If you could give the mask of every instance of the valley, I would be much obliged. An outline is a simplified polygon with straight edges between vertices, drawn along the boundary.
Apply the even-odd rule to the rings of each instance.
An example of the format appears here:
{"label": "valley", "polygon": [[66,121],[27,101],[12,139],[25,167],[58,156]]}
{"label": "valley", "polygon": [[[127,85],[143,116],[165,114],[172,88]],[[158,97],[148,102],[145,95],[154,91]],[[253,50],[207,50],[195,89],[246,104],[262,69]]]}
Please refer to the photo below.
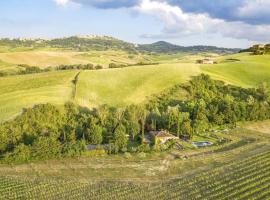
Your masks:
{"label": "valley", "polygon": [[[136,47],[132,44],[110,38],[75,38],[59,39],[38,43],[34,42],[29,46],[21,44],[15,47],[1,46],[0,55],[0,199],[155,199],[266,199],[270,197],[269,189],[270,135],[270,117],[269,102],[270,66],[269,55],[253,55],[248,52],[237,53],[235,49],[225,49],[214,47],[181,47],[162,42]],[[157,136],[151,139],[150,132],[160,130],[177,140],[160,143]],[[210,146],[196,147],[195,143],[206,143]],[[206,60],[209,64],[197,63]],[[78,42],[85,45],[76,46]]]}

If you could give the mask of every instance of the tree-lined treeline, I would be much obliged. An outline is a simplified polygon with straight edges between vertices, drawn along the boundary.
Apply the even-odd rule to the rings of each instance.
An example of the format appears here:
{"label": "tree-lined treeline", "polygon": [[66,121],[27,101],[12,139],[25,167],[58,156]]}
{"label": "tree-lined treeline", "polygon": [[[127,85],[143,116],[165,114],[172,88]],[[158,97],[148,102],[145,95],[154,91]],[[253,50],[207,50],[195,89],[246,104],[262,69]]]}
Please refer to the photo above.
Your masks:
{"label": "tree-lined treeline", "polygon": [[229,126],[234,127],[236,122],[243,121],[261,120],[270,118],[270,106],[269,91],[266,84],[262,84],[256,89],[246,89],[230,85],[226,85],[222,82],[213,80],[208,75],[201,75],[193,78],[186,85],[180,86],[176,86],[170,90],[162,94],[152,98],[146,105],[131,105],[125,108],[114,108],[104,105],[91,111],[77,106],[72,103],[68,103],[63,107],[56,107],[50,104],[38,105],[33,108],[25,109],[22,114],[15,119],[4,123],[0,127],[0,155],[5,162],[22,162],[30,160],[36,160],[79,155],[84,152],[87,144],[107,144],[109,153],[126,152],[124,151],[136,152],[153,150],[157,150],[157,147],[150,147],[142,143],[142,139],[147,132],[151,130],[155,130],[166,129],[180,138],[190,139],[195,134],[203,134],[210,130],[223,126]]}
{"label": "tree-lined treeline", "polygon": [[89,63],[87,64],[81,64],[65,65],[61,65],[54,67],[47,67],[43,69],[39,67],[35,66],[31,66],[24,64],[17,65],[21,68],[17,71],[11,72],[0,72],[0,77],[10,76],[15,75],[21,75],[39,73],[54,71],[71,70],[98,70],[103,69],[103,66],[98,64],[96,65]]}

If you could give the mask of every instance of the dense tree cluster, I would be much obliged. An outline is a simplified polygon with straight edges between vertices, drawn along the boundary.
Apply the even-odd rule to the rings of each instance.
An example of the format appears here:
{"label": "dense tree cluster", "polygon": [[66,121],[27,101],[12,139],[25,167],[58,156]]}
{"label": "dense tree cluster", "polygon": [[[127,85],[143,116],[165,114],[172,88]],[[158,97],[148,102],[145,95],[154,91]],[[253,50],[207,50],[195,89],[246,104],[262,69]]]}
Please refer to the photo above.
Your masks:
{"label": "dense tree cluster", "polygon": [[269,90],[266,84],[262,84],[256,89],[246,89],[230,85],[226,85],[222,82],[213,80],[207,75],[201,75],[193,78],[187,85],[179,85],[160,95],[151,98],[146,105],[131,105],[124,108],[115,108],[104,105],[92,110],[88,110],[77,106],[72,103],[68,103],[63,107],[58,107],[48,104],[40,105],[24,110],[22,114],[13,120],[4,123],[0,125],[0,155],[5,162],[24,162],[30,160],[35,160],[73,156],[82,154],[86,149],[86,144],[98,145],[105,144],[109,153],[125,152],[126,151],[134,152],[149,151],[151,148],[143,143],[144,136],[148,131],[155,130],[166,129],[180,138],[189,139],[195,134],[203,134],[210,130],[223,126],[235,127],[236,122],[243,121],[261,120],[270,118],[270,107]]}
{"label": "dense tree cluster", "polygon": [[128,141],[139,141],[140,125],[139,120],[145,120],[140,118],[140,112],[144,112],[144,109],[136,106],[132,106],[125,109],[121,109],[111,108],[105,105],[91,111],[82,110],[72,103],[66,103],[64,108],[54,106],[50,104],[38,105],[32,108],[25,109],[22,114],[15,119],[4,123],[0,127],[0,155],[5,162],[22,162],[32,160],[37,160],[79,155],[86,149],[86,144],[107,144],[111,146],[111,152],[114,153],[127,151],[127,147]]}
{"label": "dense tree cluster", "polygon": [[[194,134],[201,133],[219,126],[235,126],[236,122],[243,121],[262,120],[270,118],[270,110],[269,87],[264,83],[259,85],[257,89],[251,88],[247,89],[235,86],[225,84],[221,81],[212,80],[208,75],[202,75],[195,77],[187,84],[183,86],[175,86],[172,90],[165,93],[152,99],[148,105],[149,109],[153,109],[161,112],[161,116],[167,112],[171,121],[167,126],[161,128],[167,128],[173,132],[177,132],[177,122],[183,125],[183,121],[189,122]],[[179,93],[183,93],[186,97],[181,99],[176,95]],[[186,122],[185,128],[180,126],[180,130],[190,129]]]}

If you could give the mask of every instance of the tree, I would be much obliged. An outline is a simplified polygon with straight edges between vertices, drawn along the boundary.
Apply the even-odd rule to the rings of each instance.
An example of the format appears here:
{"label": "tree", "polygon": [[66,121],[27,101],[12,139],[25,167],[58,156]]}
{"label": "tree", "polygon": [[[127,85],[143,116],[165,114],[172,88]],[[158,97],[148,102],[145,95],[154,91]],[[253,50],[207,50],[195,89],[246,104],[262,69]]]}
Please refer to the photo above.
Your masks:
{"label": "tree", "polygon": [[131,136],[133,141],[134,141],[136,136],[138,135],[140,131],[140,127],[138,123],[139,122],[129,121],[128,120],[126,127],[127,125],[127,131],[130,136]]}
{"label": "tree", "polygon": [[139,117],[138,106],[134,105],[131,105],[127,107],[124,113],[124,120],[123,120],[127,130],[127,132],[131,137],[134,142],[136,136],[139,134],[140,130]]}
{"label": "tree", "polygon": [[258,94],[258,100],[263,102],[268,100],[270,96],[270,88],[268,84],[264,82],[260,84],[259,85],[256,91]]}
{"label": "tree", "polygon": [[6,162],[11,163],[20,163],[29,161],[31,158],[31,151],[29,147],[23,144],[19,144],[19,145],[15,147],[14,151],[11,153],[9,153],[5,154],[4,159]]}
{"label": "tree", "polygon": [[143,145],[144,138],[145,126],[145,122],[147,114],[145,108],[143,107],[141,107],[139,111],[139,119],[141,126],[141,142]]}
{"label": "tree", "polygon": [[88,141],[92,144],[101,144],[103,139],[102,134],[102,127],[101,127],[97,125],[92,125],[88,131],[89,132],[88,135]]}
{"label": "tree", "polygon": [[103,66],[101,65],[96,65],[95,68],[97,70],[103,69]]}
{"label": "tree", "polygon": [[125,127],[121,124],[115,129],[114,135],[114,139],[115,151],[118,152],[119,150],[123,150],[127,147],[127,143],[128,139],[126,135],[126,131]]}
{"label": "tree", "polygon": [[192,133],[192,129],[191,125],[190,120],[186,120],[188,121],[183,122],[182,129],[182,134],[181,134],[182,136],[190,139],[190,137],[191,139],[193,135]]}

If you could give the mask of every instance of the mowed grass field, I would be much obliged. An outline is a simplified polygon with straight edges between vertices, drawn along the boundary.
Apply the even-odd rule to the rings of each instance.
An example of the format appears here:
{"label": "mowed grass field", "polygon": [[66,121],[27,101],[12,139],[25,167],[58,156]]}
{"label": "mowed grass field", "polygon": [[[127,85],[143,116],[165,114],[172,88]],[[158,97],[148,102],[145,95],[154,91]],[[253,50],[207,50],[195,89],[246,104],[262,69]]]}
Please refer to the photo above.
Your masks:
{"label": "mowed grass field", "polygon": [[63,72],[52,72],[37,74],[15,76],[5,77],[0,77],[0,121],[8,119],[16,115],[22,111],[22,108],[30,107],[36,104],[45,103],[63,104],[71,98],[72,92],[72,81],[77,72],[78,71],[67,71]]}
{"label": "mowed grass field", "polygon": [[194,64],[184,64],[176,63],[174,64],[164,64],[149,66],[141,66],[118,69],[112,69],[93,71],[84,71],[80,74],[77,86],[76,102],[82,106],[91,107],[103,104],[107,104],[113,106],[124,106],[130,104],[142,103],[146,98],[158,93],[177,84],[187,81],[192,76],[199,74],[199,66]]}
{"label": "mowed grass field", "polygon": [[[236,54],[217,58],[218,64],[212,65],[201,65],[201,69],[203,73],[206,73],[212,76],[212,78],[222,80],[228,83],[244,87],[255,87],[259,84],[263,82],[270,83],[270,55],[255,56],[248,53],[242,53],[240,54]],[[228,62],[228,59],[236,59],[240,61]]]}

